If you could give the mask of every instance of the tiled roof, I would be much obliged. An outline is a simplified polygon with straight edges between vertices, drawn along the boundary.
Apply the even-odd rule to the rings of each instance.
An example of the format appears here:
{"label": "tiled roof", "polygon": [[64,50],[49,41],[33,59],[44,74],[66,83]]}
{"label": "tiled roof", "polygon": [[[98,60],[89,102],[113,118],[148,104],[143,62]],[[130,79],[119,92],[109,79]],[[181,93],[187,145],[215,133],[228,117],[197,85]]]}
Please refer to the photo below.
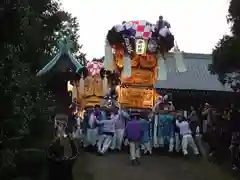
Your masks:
{"label": "tiled roof", "polygon": [[208,70],[208,66],[211,62],[211,55],[203,54],[196,54],[184,53],[184,62],[187,68],[187,72],[182,73],[176,72],[176,62],[172,54],[169,54],[169,55],[166,62],[168,70],[167,76],[167,80],[163,81],[162,80],[158,81],[155,87],[157,88],[168,89],[200,90],[213,91],[233,91],[232,89],[221,84],[221,83],[216,75],[212,75]]}
{"label": "tiled roof", "polygon": [[37,76],[40,76],[50,71],[57,63],[61,58],[62,57],[68,57],[63,59],[67,60],[65,61],[70,61],[73,65],[75,68],[76,69],[81,68],[79,69],[83,68],[83,67],[78,60],[74,58],[72,54],[68,51],[65,53],[64,53],[60,51],[47,65],[37,73]]}

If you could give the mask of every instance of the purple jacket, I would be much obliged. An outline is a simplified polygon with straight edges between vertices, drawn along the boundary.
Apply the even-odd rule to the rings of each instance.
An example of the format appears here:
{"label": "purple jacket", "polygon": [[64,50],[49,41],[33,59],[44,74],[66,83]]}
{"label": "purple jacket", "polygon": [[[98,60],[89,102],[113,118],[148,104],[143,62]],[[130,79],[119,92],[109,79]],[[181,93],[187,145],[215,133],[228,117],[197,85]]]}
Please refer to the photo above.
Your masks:
{"label": "purple jacket", "polygon": [[126,131],[126,135],[128,140],[131,141],[140,141],[142,136],[141,127],[140,121],[136,120],[132,120],[127,122]]}

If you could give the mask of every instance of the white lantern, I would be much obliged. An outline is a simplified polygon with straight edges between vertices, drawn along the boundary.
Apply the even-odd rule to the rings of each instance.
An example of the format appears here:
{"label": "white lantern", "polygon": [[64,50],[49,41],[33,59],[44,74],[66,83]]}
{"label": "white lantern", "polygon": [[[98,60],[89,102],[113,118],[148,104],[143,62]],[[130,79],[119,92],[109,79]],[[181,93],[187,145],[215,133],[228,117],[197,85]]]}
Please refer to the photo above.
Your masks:
{"label": "white lantern", "polygon": [[135,44],[135,51],[137,55],[140,55],[145,54],[146,50],[146,44],[145,40],[141,39],[136,39]]}

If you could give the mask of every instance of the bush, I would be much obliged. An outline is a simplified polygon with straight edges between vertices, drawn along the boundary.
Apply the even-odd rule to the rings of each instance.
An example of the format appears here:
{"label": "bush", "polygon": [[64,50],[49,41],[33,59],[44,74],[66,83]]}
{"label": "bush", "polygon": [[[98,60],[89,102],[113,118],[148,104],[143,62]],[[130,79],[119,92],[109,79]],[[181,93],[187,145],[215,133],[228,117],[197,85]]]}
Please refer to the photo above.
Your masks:
{"label": "bush", "polygon": [[40,177],[44,170],[44,168],[46,165],[45,151],[38,149],[23,149],[16,155],[14,159],[16,170],[18,176],[24,176],[34,178]]}

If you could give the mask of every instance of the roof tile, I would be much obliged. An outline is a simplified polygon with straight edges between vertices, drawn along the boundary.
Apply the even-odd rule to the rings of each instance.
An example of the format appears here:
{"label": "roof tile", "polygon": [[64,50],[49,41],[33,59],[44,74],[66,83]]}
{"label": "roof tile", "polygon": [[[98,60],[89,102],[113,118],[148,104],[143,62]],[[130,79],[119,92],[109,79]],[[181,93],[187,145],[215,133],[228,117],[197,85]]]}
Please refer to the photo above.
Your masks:
{"label": "roof tile", "polygon": [[172,55],[169,55],[166,62],[168,71],[167,76],[167,80],[162,80],[158,81],[155,87],[157,88],[168,89],[191,89],[196,90],[217,91],[233,91],[232,89],[226,86],[222,85],[217,76],[210,73],[208,69],[208,66],[211,62],[211,55],[207,55],[195,54],[184,54],[184,62],[187,68],[187,72],[182,73],[176,72],[176,65],[175,60]]}

